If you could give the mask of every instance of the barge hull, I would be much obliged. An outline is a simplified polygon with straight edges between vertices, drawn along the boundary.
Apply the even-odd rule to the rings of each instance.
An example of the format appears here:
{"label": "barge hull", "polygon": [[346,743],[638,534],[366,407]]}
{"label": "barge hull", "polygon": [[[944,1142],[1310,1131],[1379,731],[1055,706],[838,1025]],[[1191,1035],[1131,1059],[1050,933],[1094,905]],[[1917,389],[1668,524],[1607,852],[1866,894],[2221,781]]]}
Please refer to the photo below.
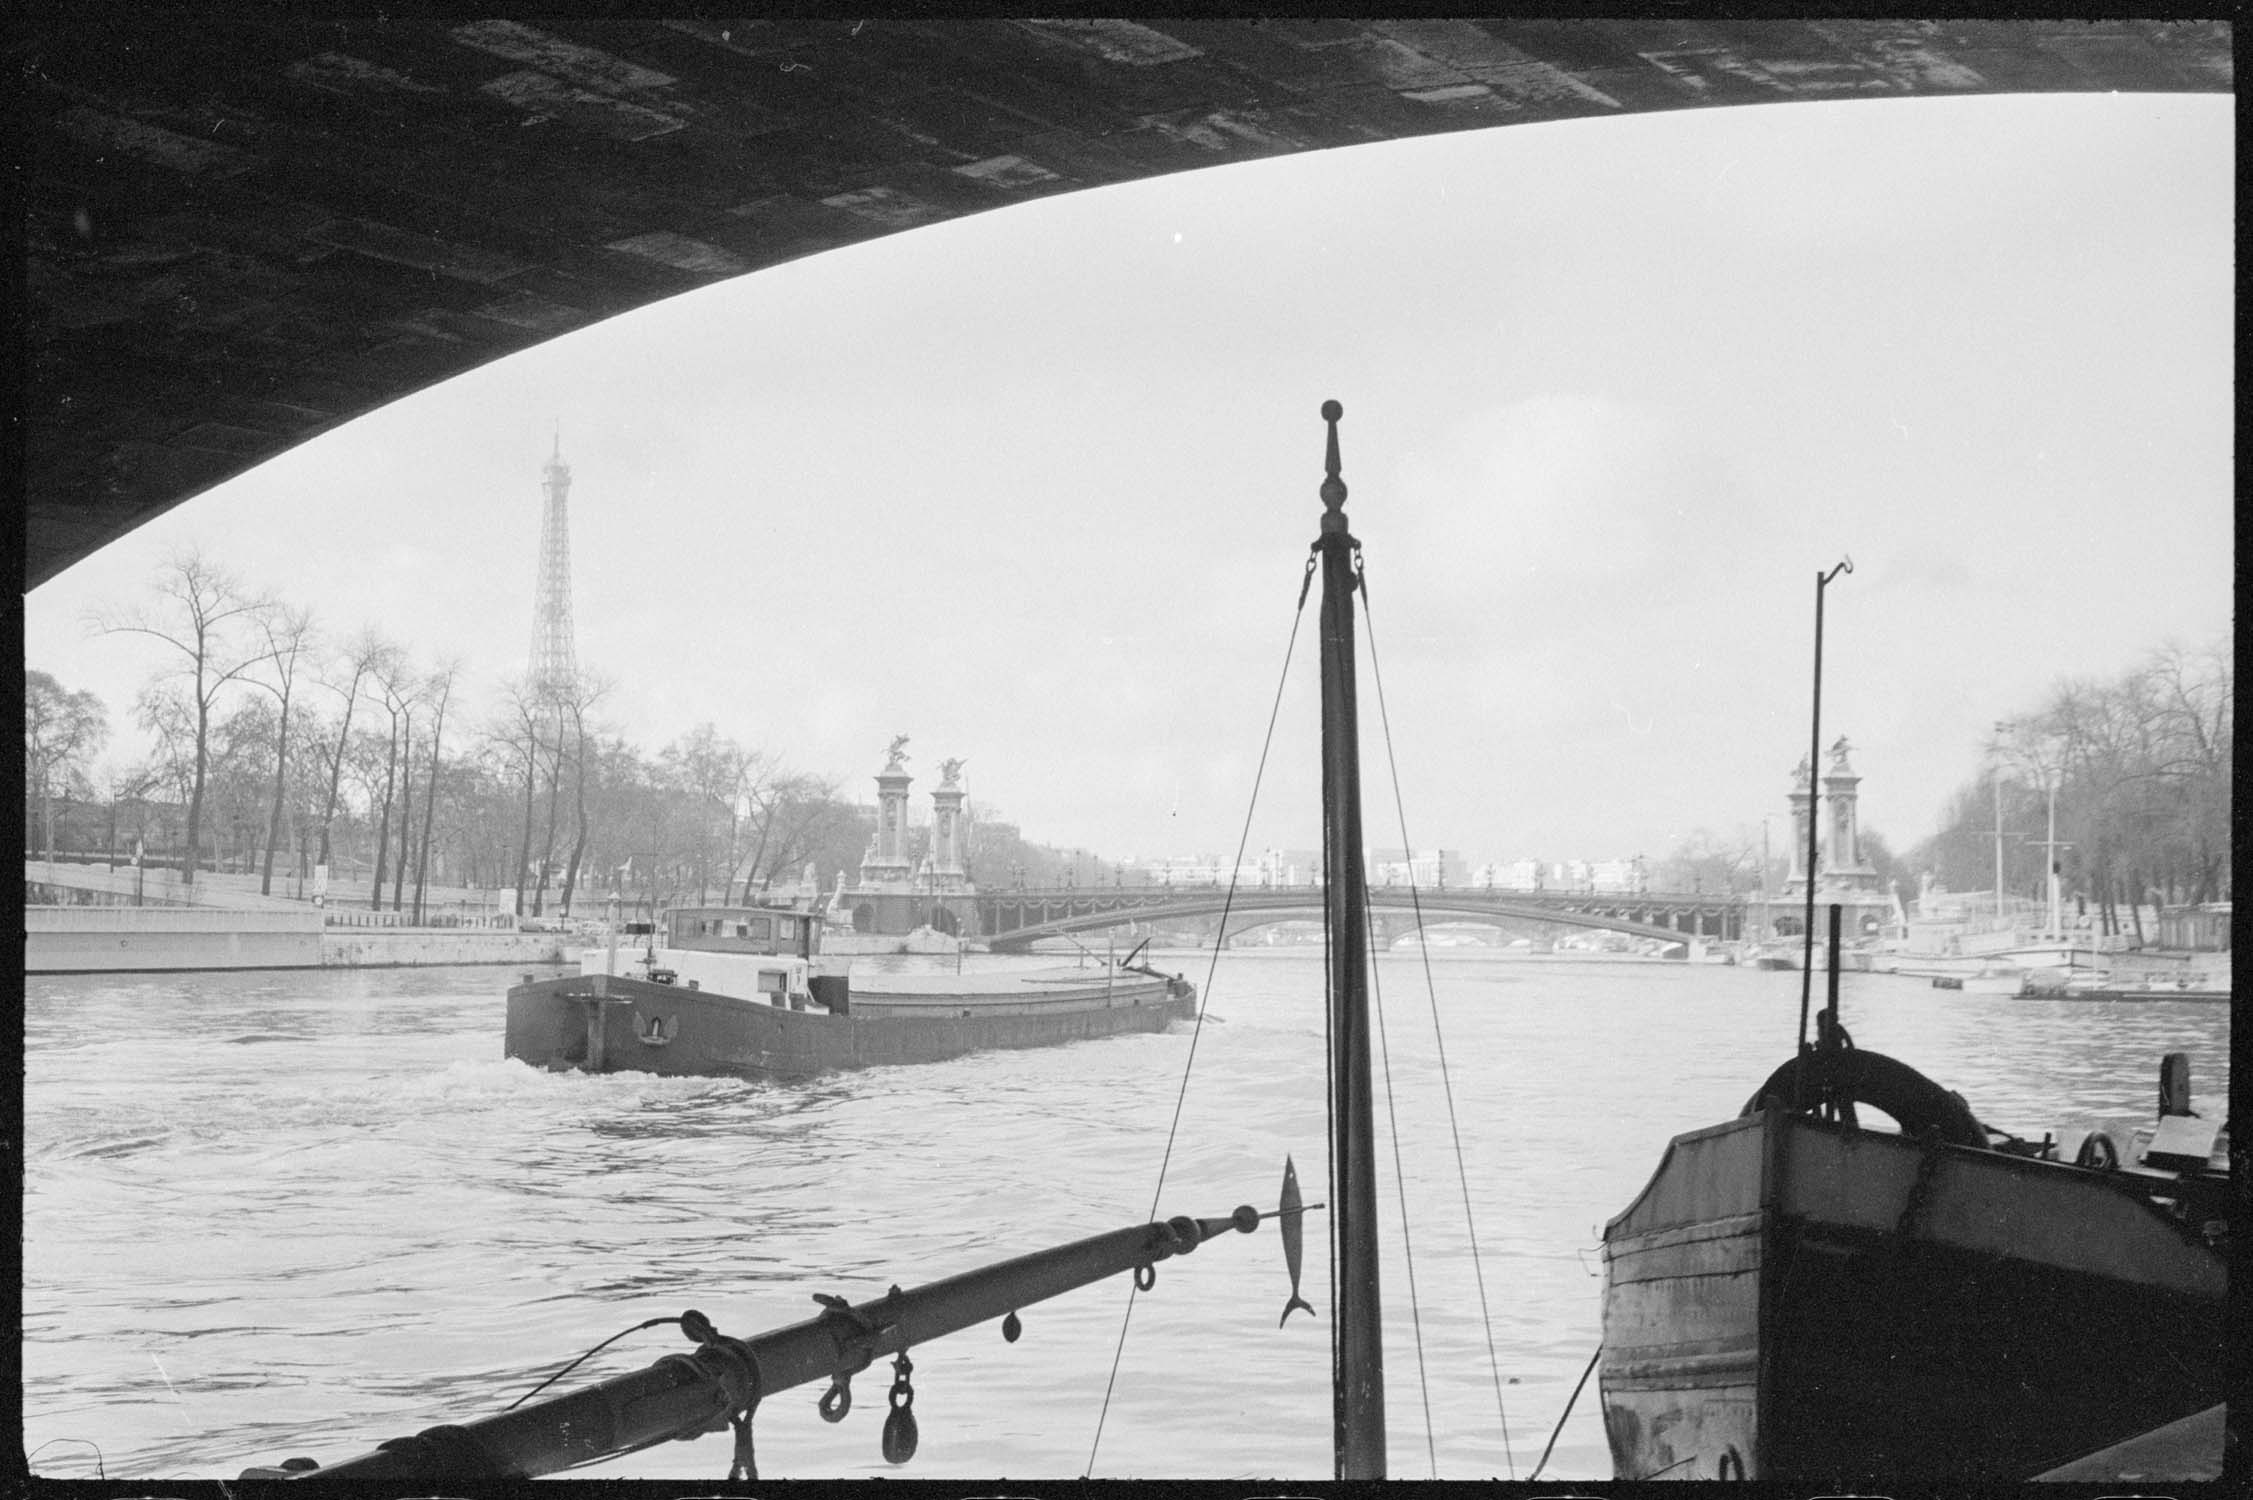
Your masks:
{"label": "barge hull", "polygon": [[1600,1385],[1616,1478],[1735,1478],[1850,1488],[1906,1480],[2017,1481],[2222,1400],[2224,1258],[2126,1179],[1995,1153],[1847,1130],[1780,1115],[1752,1117],[1677,1138],[1645,1194],[1606,1229],[1607,1283]]}
{"label": "barge hull", "polygon": [[840,1069],[938,1061],[976,1051],[1039,1046],[1155,1030],[1195,1015],[1194,991],[1140,976],[1111,985],[1107,993],[1078,990],[1046,1000],[1037,993],[1011,994],[1006,1009],[981,1010],[975,1000],[943,1008],[918,995],[915,1015],[890,1012],[881,993],[853,999],[871,1012],[838,1014],[759,1004],[672,985],[613,975],[568,977],[522,983],[508,992],[505,1056],[551,1070],[638,1071],[664,1075],[796,1079]]}

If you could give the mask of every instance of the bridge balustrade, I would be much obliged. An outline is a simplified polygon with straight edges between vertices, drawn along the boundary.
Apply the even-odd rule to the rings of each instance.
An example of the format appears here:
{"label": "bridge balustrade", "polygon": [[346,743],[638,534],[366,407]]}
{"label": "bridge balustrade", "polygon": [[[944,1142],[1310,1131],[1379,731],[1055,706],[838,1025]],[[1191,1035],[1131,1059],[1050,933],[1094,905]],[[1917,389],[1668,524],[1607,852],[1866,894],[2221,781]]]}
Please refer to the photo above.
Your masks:
{"label": "bridge balustrade", "polygon": [[[1733,940],[1743,936],[1746,898],[1708,893],[1511,891],[1496,889],[1373,887],[1367,892],[1372,909],[1415,911],[1426,917],[1503,917],[1589,927],[1672,940],[1694,937]],[[1225,907],[1232,915],[1321,909],[1324,886],[1313,884],[1293,886],[1149,886],[1103,890],[1080,888],[988,892],[977,897],[984,936],[1005,946],[1022,946],[1037,938],[1116,925],[1120,919],[1139,921],[1214,916]]]}

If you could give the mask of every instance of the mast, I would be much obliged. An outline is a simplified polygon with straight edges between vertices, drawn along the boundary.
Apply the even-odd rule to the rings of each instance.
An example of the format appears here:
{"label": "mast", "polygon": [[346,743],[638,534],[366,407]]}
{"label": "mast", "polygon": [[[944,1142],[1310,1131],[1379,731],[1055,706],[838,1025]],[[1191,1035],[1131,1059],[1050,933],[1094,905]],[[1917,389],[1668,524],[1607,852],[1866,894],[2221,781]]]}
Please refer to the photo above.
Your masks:
{"label": "mast", "polygon": [[1385,1477],[1385,1435],[1368,1001],[1367,907],[1359,794],[1353,593],[1358,586],[1359,543],[1348,532],[1337,428],[1343,406],[1331,399],[1320,409],[1327,426],[1326,477],[1319,492],[1326,508],[1313,549],[1322,560],[1321,699],[1326,914],[1330,931],[1330,1029],[1332,1052],[1332,1258],[1335,1305],[1333,1344],[1335,1477],[1341,1480]]}

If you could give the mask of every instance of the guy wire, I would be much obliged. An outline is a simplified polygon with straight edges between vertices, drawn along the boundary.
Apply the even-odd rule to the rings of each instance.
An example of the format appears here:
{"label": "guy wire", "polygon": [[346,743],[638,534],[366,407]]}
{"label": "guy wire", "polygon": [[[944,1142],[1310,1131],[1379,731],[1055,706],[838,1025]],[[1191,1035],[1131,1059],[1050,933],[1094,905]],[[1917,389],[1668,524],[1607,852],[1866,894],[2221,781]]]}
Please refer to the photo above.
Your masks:
{"label": "guy wire", "polygon": [[[1462,1197],[1485,1338],[1509,1476],[1514,1479],[1514,1453],[1509,1431],[1476,1232],[1460,1135],[1429,958],[1428,947],[1424,939],[1420,894],[1413,878],[1413,862],[1411,858],[1410,894],[1416,922],[1446,1108]],[[1372,679],[1375,684],[1403,851],[1411,851],[1397,769],[1373,627],[1373,607],[1364,576],[1362,583],[1362,618],[1369,645]]]}
{"label": "guy wire", "polygon": [[[1271,747],[1300,622],[1317,563],[1313,556],[1308,557],[1289,635],[1228,887],[1226,891],[1206,981],[1195,1020],[1149,1213],[1151,1221],[1155,1222],[1185,1099],[1219,956],[1225,941],[1226,925],[1236,891],[1236,885]],[[1133,1311],[1136,1292],[1130,1281],[1127,1304],[1084,1477],[1091,1476]]]}

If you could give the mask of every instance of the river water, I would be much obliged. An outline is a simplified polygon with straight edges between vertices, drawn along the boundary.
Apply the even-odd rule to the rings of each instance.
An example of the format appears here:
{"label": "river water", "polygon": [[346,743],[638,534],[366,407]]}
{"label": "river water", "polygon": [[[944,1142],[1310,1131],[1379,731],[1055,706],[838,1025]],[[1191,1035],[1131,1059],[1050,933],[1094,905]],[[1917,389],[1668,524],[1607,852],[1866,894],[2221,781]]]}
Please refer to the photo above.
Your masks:
{"label": "river water", "polygon": [[[220,1479],[300,1453],[330,1464],[426,1426],[488,1416],[593,1344],[647,1318],[700,1308],[725,1332],[744,1336],[811,1316],[817,1291],[861,1299],[1149,1217],[1178,1097],[1183,1101],[1158,1211],[1213,1216],[1274,1202],[1286,1153],[1295,1155],[1308,1202],[1326,1197],[1319,950],[1274,948],[1158,956],[1206,991],[1203,1027],[779,1084],[540,1074],[499,1055],[505,971],[488,968],[32,978],[27,985],[22,1349],[25,1447],[43,1475]],[[1420,957],[1388,954],[1377,966],[1392,1110],[1379,1119],[1390,1464],[1395,1477],[1527,1477],[1599,1338],[1600,1227],[1642,1188],[1670,1135],[1734,1115],[1795,1039],[1800,977],[1714,965],[1524,958],[1455,949]],[[1027,1308],[1015,1345],[988,1324],[914,1350],[919,1456],[895,1470],[878,1453],[889,1364],[862,1373],[847,1420],[825,1424],[812,1385],[770,1397],[755,1425],[762,1476],[1328,1478],[1331,1468],[1326,1234],[1320,1215],[1308,1221],[1304,1290],[1321,1314],[1276,1327],[1289,1288],[1274,1223],[1160,1265],[1154,1291],[1131,1298],[1124,1277]],[[1890,976],[1846,974],[1840,1006],[1858,1045],[1898,1056],[1968,1097],[1983,1121],[2027,1135],[2076,1123],[2126,1129],[2151,1114],[2161,1054],[2186,1049],[2208,1115],[2226,1095],[2229,1007],[2205,1002],[2066,1003],[1969,996]],[[732,1450],[725,1434],[661,1446],[581,1473],[679,1479],[724,1476]],[[1609,1466],[1592,1380],[1563,1426],[1544,1478],[1606,1479]],[[667,1326],[622,1339],[553,1389],[641,1367],[688,1344]]]}

